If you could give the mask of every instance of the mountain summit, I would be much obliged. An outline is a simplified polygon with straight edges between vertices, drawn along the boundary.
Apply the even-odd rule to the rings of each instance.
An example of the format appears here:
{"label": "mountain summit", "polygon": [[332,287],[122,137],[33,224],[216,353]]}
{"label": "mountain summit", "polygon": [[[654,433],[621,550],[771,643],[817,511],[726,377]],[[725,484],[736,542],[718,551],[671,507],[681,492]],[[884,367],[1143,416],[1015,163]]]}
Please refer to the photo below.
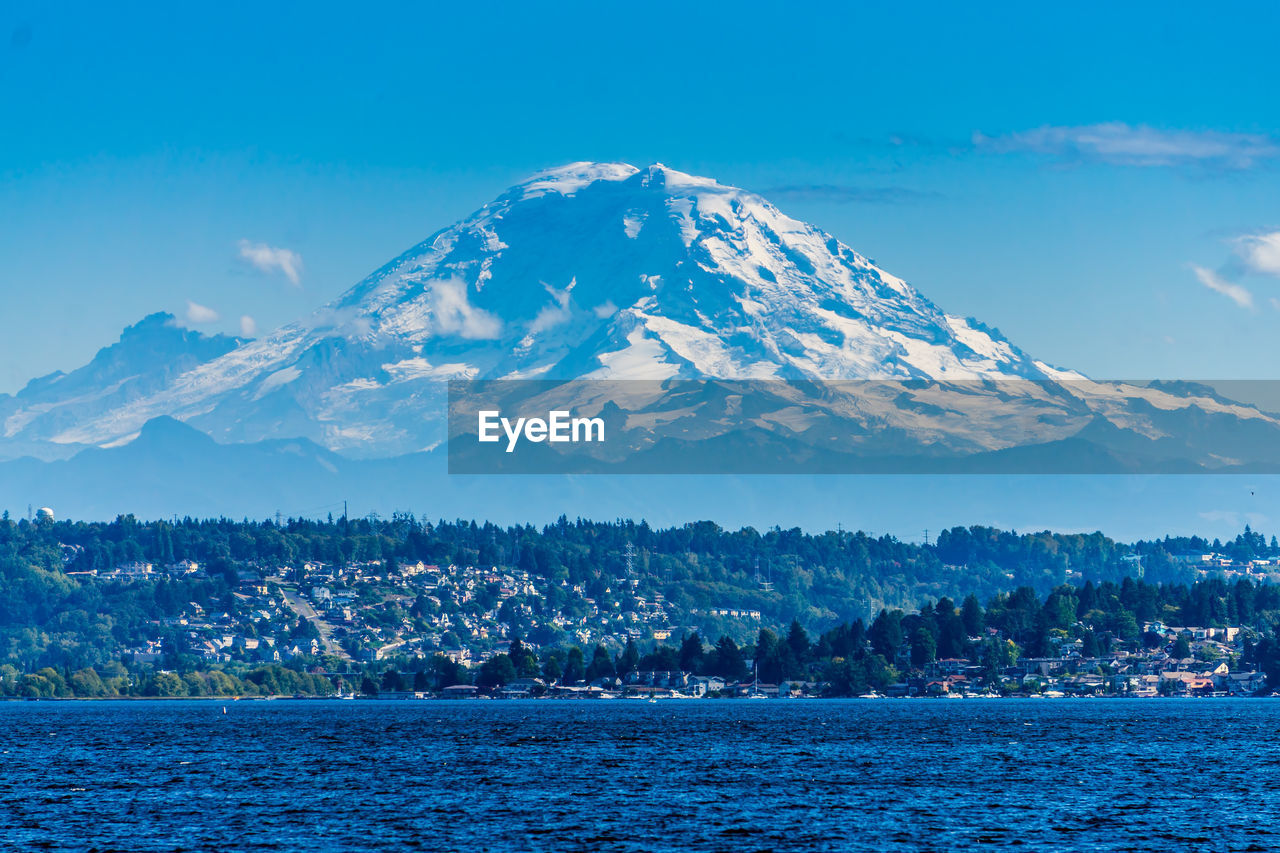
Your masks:
{"label": "mountain summit", "polygon": [[436,368],[459,352],[484,377],[732,378],[1045,377],[1052,372],[975,323],[945,314],[909,286],[826,233],[789,217],[758,195],[654,164],[642,170],[626,164],[577,163],[534,176],[454,227],[439,232],[351,290],[335,308],[368,323],[368,334],[442,351]]}
{"label": "mountain summit", "polygon": [[223,441],[241,442],[296,435],[351,456],[383,456],[428,449],[443,437],[438,423],[443,409],[442,380],[450,378],[934,378],[947,379],[1050,378],[1073,376],[1038,362],[975,321],[946,314],[909,286],[835,238],[785,214],[760,196],[657,164],[642,168],[620,163],[576,163],[534,175],[452,227],[440,231],[382,267],[331,304],[256,341],[189,349],[203,356],[196,364],[188,356],[127,395],[54,394],[48,387],[28,404],[22,395],[0,403],[3,439],[12,444],[101,445],[128,440],[154,417],[175,417]]}

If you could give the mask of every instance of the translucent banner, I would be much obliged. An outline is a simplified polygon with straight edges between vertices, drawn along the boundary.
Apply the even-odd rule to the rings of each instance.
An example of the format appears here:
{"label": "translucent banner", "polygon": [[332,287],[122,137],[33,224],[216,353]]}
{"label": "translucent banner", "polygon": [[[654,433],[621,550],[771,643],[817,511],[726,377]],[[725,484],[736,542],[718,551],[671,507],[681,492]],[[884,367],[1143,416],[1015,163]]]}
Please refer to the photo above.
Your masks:
{"label": "translucent banner", "polygon": [[1280,473],[1280,414],[1280,381],[1099,381],[1072,377],[1063,379],[933,380],[482,380],[449,382],[448,462],[451,474],[857,474],[982,474]]}

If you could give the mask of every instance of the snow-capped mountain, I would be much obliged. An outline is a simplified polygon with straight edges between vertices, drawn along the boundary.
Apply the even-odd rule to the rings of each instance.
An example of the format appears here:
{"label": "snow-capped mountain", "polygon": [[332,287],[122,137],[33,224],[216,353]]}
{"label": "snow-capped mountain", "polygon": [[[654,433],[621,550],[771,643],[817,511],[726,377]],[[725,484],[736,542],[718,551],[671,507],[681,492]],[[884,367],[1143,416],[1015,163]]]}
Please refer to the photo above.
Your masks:
{"label": "snow-capped mountain", "polygon": [[[1106,433],[1112,442],[1181,440],[1167,413],[1194,411],[1275,430],[1280,423],[1256,410],[1199,393],[1100,384],[1037,361],[979,322],[944,313],[914,289],[835,238],[787,215],[755,194],[656,165],[641,169],[618,163],[577,163],[535,175],[458,224],[438,232],[381,268],[329,305],[256,341],[189,338],[182,353],[129,375],[47,378],[0,402],[0,453],[127,443],[153,418],[172,417],[227,443],[300,437],[349,457],[386,457],[432,449],[445,438],[445,379],[932,379],[954,384],[864,404],[831,405],[823,436],[846,422],[859,434],[872,422],[966,449],[997,450],[1026,442],[1026,421],[1036,424],[1044,441]],[[1014,394],[991,381],[1036,379]]]}
{"label": "snow-capped mountain", "polygon": [[123,330],[119,341],[100,350],[88,364],[70,373],[56,372],[32,381],[15,396],[0,395],[0,459],[29,454],[43,459],[65,458],[81,448],[77,445],[48,440],[64,431],[164,390],[179,376],[201,364],[227,354],[245,343],[244,339],[220,335],[206,335],[179,326],[172,314],[156,313]]}

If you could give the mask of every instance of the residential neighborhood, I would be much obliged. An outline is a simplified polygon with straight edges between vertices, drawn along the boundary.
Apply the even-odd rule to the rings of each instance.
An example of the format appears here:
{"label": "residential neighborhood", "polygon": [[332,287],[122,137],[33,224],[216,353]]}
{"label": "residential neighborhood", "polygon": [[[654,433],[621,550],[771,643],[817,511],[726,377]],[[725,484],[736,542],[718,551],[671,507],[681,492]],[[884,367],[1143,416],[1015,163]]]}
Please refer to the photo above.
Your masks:
{"label": "residential neighborhood", "polygon": [[[180,615],[157,622],[157,629],[178,629],[182,651],[214,665],[328,661],[331,675],[385,664],[400,675],[398,686],[413,684],[416,662],[442,656],[466,672],[510,651],[518,623],[527,633],[514,641],[537,654],[541,649],[529,636],[554,636],[584,648],[599,645],[619,657],[624,647],[658,648],[674,634],[697,637],[699,609],[679,614],[656,594],[651,601],[636,592],[639,582],[619,581],[620,597],[603,608],[580,586],[563,582],[553,591],[544,577],[517,569],[413,563],[390,567],[378,561],[335,565],[310,560],[299,566],[250,566],[237,571],[234,612],[187,603]],[[1140,643],[1117,643],[1103,654],[1080,639],[1055,638],[1050,655],[1017,658],[996,670],[978,657],[948,657],[913,663],[911,643],[903,641],[888,662],[901,677],[861,694],[872,698],[915,697],[1237,697],[1257,695],[1267,689],[1266,673],[1243,664],[1250,630],[1239,627],[1176,626],[1150,620],[1142,625]],[[675,698],[734,697],[802,698],[828,695],[831,686],[815,674],[771,682],[674,669],[651,670],[615,667],[612,674],[570,683],[533,674],[486,686],[450,683],[437,690],[381,689],[371,695],[400,698]],[[89,582],[131,583],[162,578],[204,578],[200,564],[186,559],[166,566],[131,561],[104,573],[68,573]],[[156,664],[175,651],[158,636],[123,652],[130,663]],[[740,619],[746,631],[758,630],[761,611],[742,607],[703,608],[710,615]],[[982,635],[966,638],[971,649],[1007,641],[996,628],[986,628]],[[1255,566],[1233,568],[1208,559],[1201,561],[1217,570],[1254,572]],[[565,602],[558,610],[546,607],[549,599]]]}
{"label": "residential neighborhood", "polygon": [[[325,695],[395,698],[755,698],[1226,697],[1270,694],[1280,678],[1280,584],[1273,582],[1280,548],[1248,530],[1232,543],[1169,540],[1123,547],[1097,535],[1011,534],[980,528],[946,530],[928,547],[840,531],[810,537],[794,531],[730,532],[705,524],[659,532],[636,524],[561,523],[541,529],[421,522],[413,518],[272,522],[193,521],[141,523],[128,517],[96,525],[55,521],[50,510],[34,520],[0,524],[0,537],[27,555],[32,567],[15,569],[31,605],[7,616],[0,695],[33,698],[74,695],[76,682],[96,696]],[[41,633],[21,627],[28,618],[44,619]],[[869,570],[883,578],[873,586],[863,580]]]}

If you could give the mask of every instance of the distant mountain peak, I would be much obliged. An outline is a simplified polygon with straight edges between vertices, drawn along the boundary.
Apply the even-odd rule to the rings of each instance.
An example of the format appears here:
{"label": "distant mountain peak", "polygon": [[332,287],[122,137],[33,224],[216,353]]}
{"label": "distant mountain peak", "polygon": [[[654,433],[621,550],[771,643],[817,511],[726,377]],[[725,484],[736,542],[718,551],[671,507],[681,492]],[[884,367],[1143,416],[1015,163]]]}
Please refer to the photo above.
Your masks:
{"label": "distant mountain peak", "polygon": [[141,426],[140,422],[131,429],[108,430],[102,441],[58,440],[68,429],[119,410],[164,389],[189,370],[234,351],[246,343],[245,339],[221,335],[209,335],[179,326],[171,313],[156,311],[124,329],[116,342],[99,350],[88,364],[69,373],[58,371],[31,381],[13,397],[0,396],[0,458],[32,453],[44,458],[58,458],[74,451],[80,443],[107,443],[128,437]]}

